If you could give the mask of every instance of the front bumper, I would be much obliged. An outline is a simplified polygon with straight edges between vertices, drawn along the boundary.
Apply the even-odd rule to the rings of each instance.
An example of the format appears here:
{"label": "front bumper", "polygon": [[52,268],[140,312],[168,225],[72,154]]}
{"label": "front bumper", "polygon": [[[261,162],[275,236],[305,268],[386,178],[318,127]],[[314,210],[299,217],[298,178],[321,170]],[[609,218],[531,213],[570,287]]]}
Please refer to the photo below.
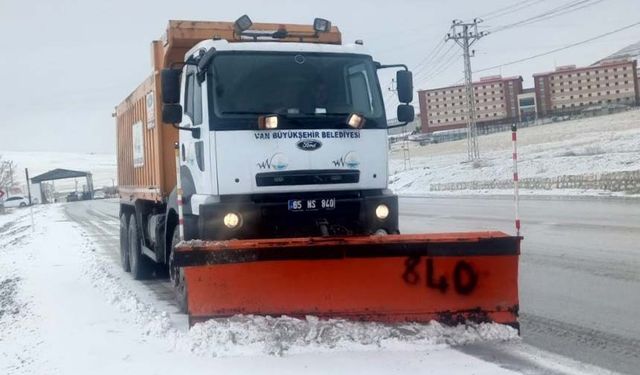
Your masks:
{"label": "front bumper", "polygon": [[[359,191],[355,192],[336,192],[273,194],[254,196],[237,196],[223,197],[219,203],[202,204],[199,211],[198,224],[199,239],[206,240],[269,238],[300,236],[317,236],[322,234],[320,224],[325,224],[330,235],[367,235],[382,229],[389,233],[398,233],[398,205],[397,196],[381,191]],[[335,208],[328,210],[306,211],[288,211],[288,199],[326,199],[336,198]],[[241,215],[242,223],[238,228],[230,229],[223,224],[224,215],[231,212]],[[376,207],[380,204],[386,204],[389,209],[389,216],[383,220],[378,219],[375,214]]]}

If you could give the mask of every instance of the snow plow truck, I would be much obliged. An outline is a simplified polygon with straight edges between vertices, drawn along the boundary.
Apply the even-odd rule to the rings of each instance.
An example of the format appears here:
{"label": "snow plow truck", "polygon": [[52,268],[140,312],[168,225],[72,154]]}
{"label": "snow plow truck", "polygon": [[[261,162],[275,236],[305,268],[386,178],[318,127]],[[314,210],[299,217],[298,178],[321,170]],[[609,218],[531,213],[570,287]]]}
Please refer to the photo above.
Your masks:
{"label": "snow plow truck", "polygon": [[167,270],[180,308],[188,313],[190,325],[211,318],[243,314],[305,316],[387,322],[497,322],[518,327],[518,262],[521,237],[498,232],[399,234],[398,198],[388,188],[388,124],[377,72],[383,69],[395,69],[398,100],[397,118],[401,125],[414,120],[412,74],[404,64],[381,64],[372,58],[361,41],[344,45],[338,28],[320,17],[310,25],[254,23],[245,15],[233,22],[170,21],[162,39],[151,42],[152,74],[116,107],[120,217],[120,251],[122,267],[136,279],[152,277],[161,269]]}

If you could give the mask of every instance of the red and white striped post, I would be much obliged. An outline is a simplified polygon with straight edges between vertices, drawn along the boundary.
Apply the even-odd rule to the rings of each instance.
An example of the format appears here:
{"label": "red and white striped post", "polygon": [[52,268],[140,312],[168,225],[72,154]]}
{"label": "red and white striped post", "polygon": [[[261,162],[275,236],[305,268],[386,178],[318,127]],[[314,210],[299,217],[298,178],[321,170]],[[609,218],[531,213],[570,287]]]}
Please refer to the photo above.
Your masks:
{"label": "red and white striped post", "polygon": [[178,224],[180,240],[183,241],[184,239],[184,228],[183,205],[183,192],[181,187],[180,164],[179,145],[176,141],[175,146],[176,174],[176,195],[178,211]]}
{"label": "red and white striped post", "polygon": [[520,235],[520,231],[521,225],[520,226],[519,205],[519,184],[518,167],[517,163],[518,159],[517,148],[517,125],[513,123],[512,128],[512,138],[513,152],[512,156],[513,162],[513,171],[514,193],[515,215],[515,225],[518,237]]}

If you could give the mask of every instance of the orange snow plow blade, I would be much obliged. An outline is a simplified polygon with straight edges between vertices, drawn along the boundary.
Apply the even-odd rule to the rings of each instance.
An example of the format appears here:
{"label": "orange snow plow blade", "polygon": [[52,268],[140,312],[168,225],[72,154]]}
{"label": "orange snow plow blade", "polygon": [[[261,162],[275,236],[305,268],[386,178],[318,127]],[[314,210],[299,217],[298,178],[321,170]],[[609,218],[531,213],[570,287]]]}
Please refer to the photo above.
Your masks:
{"label": "orange snow plow blade", "polygon": [[518,262],[521,238],[497,232],[408,235],[267,239],[261,240],[197,241],[183,242],[177,246],[176,264],[185,268],[190,325],[211,318],[243,314],[302,317],[309,315],[365,321],[393,322],[427,322],[434,320],[453,325],[467,321],[504,323],[518,328]]}

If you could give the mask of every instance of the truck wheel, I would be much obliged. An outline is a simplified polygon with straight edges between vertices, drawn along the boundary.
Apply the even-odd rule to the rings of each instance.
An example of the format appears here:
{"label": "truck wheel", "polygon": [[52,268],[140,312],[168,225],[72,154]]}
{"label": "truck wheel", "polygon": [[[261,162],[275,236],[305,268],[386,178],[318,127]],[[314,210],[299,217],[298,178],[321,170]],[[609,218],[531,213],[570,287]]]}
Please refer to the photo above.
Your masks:
{"label": "truck wheel", "polygon": [[176,245],[180,242],[179,229],[177,226],[174,228],[171,245],[171,252],[169,262],[169,270],[171,282],[174,289],[176,301],[181,313],[187,313],[187,291],[183,268],[174,266],[173,262]]}
{"label": "truck wheel", "polygon": [[122,267],[125,272],[130,272],[131,268],[130,269],[129,255],[128,234],[128,230],[127,215],[123,213],[120,217],[120,258]]}
{"label": "truck wheel", "polygon": [[141,241],[137,227],[137,221],[134,213],[129,218],[128,235],[129,263],[131,272],[135,280],[140,280],[148,278],[152,268],[150,260],[143,256],[141,250]]}

